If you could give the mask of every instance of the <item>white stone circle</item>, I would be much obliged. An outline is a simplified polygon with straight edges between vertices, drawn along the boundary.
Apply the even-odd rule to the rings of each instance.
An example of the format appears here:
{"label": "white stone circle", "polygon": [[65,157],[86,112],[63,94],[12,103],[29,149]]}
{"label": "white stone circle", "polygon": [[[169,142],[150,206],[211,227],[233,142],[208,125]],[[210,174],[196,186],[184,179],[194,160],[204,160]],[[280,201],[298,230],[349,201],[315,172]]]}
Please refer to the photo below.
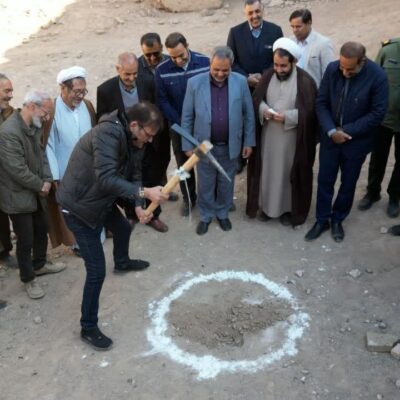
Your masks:
{"label": "white stone circle", "polygon": [[[262,369],[286,356],[293,356],[297,353],[296,340],[300,338],[309,324],[310,318],[308,314],[301,311],[296,301],[287,288],[267,279],[263,274],[244,271],[232,271],[227,270],[206,275],[201,274],[190,279],[179,286],[171,293],[159,301],[152,302],[149,306],[149,314],[152,326],[147,330],[147,338],[153,348],[150,354],[160,353],[166,355],[174,361],[191,368],[197,372],[199,380],[211,379],[222,373],[233,373],[237,372],[252,373]],[[255,283],[264,287],[278,298],[288,301],[295,312],[290,318],[290,325],[286,331],[286,335],[280,348],[255,359],[231,361],[226,361],[207,354],[200,356],[185,351],[178,347],[170,337],[166,335],[168,327],[166,316],[170,309],[171,302],[177,299],[195,285],[212,281],[222,282],[228,280],[236,280]]]}

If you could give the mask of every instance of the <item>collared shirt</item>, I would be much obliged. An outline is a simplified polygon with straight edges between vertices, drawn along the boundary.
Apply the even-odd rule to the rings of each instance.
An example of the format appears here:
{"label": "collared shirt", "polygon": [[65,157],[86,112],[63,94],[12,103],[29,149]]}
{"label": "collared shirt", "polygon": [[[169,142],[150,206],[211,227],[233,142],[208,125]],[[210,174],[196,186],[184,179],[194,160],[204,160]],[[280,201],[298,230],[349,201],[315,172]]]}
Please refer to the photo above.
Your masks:
{"label": "collared shirt", "polygon": [[55,103],[55,113],[49,135],[48,143],[46,147],[46,152],[49,162],[52,175],[54,180],[59,180],[63,178],[70,156],[75,145],[84,134],[91,129],[92,125],[90,115],[86,105],[83,100],[75,109],[69,108],[64,102],[60,96],[58,96]]}
{"label": "collared shirt", "polygon": [[263,25],[263,21],[261,24],[258,28],[253,28],[250,22],[249,23],[250,30],[251,32],[253,37],[256,39],[260,36],[262,29]]}
{"label": "collared shirt", "polygon": [[301,56],[296,65],[303,69],[304,69],[305,65],[305,62],[308,57],[308,53],[310,50],[310,44],[314,41],[315,37],[313,30],[311,30],[308,36],[302,41],[298,40],[295,36],[294,41],[297,43],[301,50],[302,55]]}
{"label": "collared shirt", "polygon": [[137,90],[136,86],[134,86],[130,89],[126,88],[121,80],[119,80],[119,84],[122,97],[125,109],[125,110],[130,107],[131,107],[139,102],[139,99]]}
{"label": "collared shirt", "polygon": [[215,144],[227,144],[229,139],[229,115],[228,92],[228,78],[223,82],[217,82],[210,76],[211,105],[211,142]]}

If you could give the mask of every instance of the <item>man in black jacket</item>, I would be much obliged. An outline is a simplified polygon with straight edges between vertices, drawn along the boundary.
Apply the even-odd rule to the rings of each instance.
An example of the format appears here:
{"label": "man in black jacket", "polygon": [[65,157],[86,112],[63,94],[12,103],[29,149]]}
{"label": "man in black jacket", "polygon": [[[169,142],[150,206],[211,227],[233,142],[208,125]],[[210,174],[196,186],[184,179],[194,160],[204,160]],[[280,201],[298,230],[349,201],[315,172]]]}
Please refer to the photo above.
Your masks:
{"label": "man in black jacket", "polygon": [[167,199],[166,195],[162,194],[160,186],[150,188],[141,186],[141,162],[145,143],[151,142],[162,125],[162,117],[155,105],[145,102],[139,102],[124,113],[119,113],[117,110],[101,118],[99,124],[86,133],[75,146],[69,161],[68,166],[57,192],[57,199],[62,208],[67,225],[75,236],[85,263],[87,274],[83,293],[81,325],[81,338],[97,349],[105,350],[111,347],[113,341],[101,333],[97,325],[98,317],[99,298],[105,275],[105,259],[100,234],[104,226],[113,233],[114,272],[119,273],[145,269],[150,265],[147,261],[129,259],[129,243],[131,227],[116,205],[116,200],[122,198],[135,202],[135,210],[140,223],[148,223],[152,216],[147,217],[141,205],[144,198],[161,203]]}
{"label": "man in black jacket", "polygon": [[[154,76],[152,83],[147,72],[143,68],[143,62],[145,61],[142,57],[138,60],[135,54],[126,52],[119,55],[116,69],[118,75],[102,83],[97,89],[97,114],[98,118],[117,109],[122,112],[140,101],[148,101],[155,104],[155,97]],[[170,159],[170,149],[169,132],[164,129],[159,132],[151,144],[146,144],[143,159],[143,173],[142,178],[144,186],[151,186],[166,184],[165,172],[168,166]],[[168,227],[159,217],[162,209],[159,207],[154,211],[154,215],[148,225],[160,232],[168,232]],[[132,225],[136,222],[136,217],[133,209],[125,204],[125,212],[128,219]],[[162,57],[162,45],[159,50]],[[154,62],[154,56],[150,59]]]}

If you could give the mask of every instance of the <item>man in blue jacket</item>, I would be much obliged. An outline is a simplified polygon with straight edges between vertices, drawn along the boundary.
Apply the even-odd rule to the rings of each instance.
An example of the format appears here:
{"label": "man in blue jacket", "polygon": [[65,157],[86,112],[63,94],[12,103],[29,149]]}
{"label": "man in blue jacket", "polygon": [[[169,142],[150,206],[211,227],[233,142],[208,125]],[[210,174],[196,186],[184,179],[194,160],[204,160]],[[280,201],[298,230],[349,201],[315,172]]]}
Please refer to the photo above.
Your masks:
{"label": "man in blue jacket", "polygon": [[[176,123],[180,125],[181,121],[182,107],[188,79],[200,73],[209,71],[209,58],[201,54],[189,50],[189,45],[185,37],[181,33],[175,32],[166,37],[165,45],[170,58],[158,65],[155,76],[156,84],[157,104],[164,116],[168,121],[170,125]],[[185,181],[181,181],[180,187],[183,195],[184,203],[182,210],[182,216],[189,216],[190,205],[194,206],[196,202],[196,185],[194,171],[192,170],[187,181],[188,192],[187,193]],[[178,167],[182,166],[188,158],[182,150],[182,146],[180,136],[171,132],[172,145]]]}
{"label": "man in blue jacket", "polygon": [[[382,69],[366,57],[365,47],[361,44],[356,42],[347,42],[341,48],[339,60],[329,64],[322,80],[316,103],[316,111],[322,129],[321,136],[316,215],[317,221],[305,237],[306,242],[317,238],[331,226],[332,237],[337,242],[341,242],[344,238],[344,231],[341,223],[349,215],[352,205],[357,181],[363,164],[367,155],[371,151],[375,132],[385,116],[388,100],[388,84],[387,79]],[[336,181],[339,169],[341,173],[341,184],[333,205],[334,186]]]}

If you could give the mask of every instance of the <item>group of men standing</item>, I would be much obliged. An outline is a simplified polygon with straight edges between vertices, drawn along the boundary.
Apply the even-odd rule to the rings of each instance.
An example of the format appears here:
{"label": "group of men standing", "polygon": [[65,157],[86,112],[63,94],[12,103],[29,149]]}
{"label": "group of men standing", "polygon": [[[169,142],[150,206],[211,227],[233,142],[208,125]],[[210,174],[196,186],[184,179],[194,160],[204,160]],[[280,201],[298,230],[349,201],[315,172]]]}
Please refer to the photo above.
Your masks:
{"label": "group of men standing", "polygon": [[[230,29],[226,46],[215,47],[209,57],[191,50],[185,36],[175,31],[165,39],[166,55],[159,34],[149,33],[142,36],[140,43],[143,55],[138,58],[131,52],[120,53],[116,66],[117,75],[97,87],[97,108],[87,99],[86,70],[78,65],[62,70],[57,77],[60,93],[56,100],[37,90],[27,93],[21,110],[13,110],[9,105],[13,89],[9,79],[0,73],[0,183],[4,189],[0,192],[0,258],[12,264],[9,215],[17,238],[16,255],[22,281],[30,298],[43,298],[44,293],[35,276],[59,272],[65,267],[46,262],[47,231],[54,248],[63,243],[84,259],[86,272],[81,311],[81,337],[93,347],[104,350],[111,347],[112,341],[98,329],[99,296],[105,277],[106,264],[102,243],[105,228],[113,236],[114,273],[142,270],[150,266],[147,261],[129,258],[129,242],[132,229],[136,222],[147,224],[159,232],[168,232],[168,225],[160,219],[160,206],[149,216],[144,210],[150,202],[177,201],[178,197],[174,192],[167,196],[160,190],[165,183],[171,144],[179,168],[193,155],[194,144],[169,130],[172,124],[178,124],[198,141],[208,140],[213,144],[212,154],[225,171],[230,181],[205,158],[197,164],[197,186],[194,170],[181,185],[183,200],[181,214],[186,217],[197,203],[200,217],[196,230],[198,235],[205,235],[214,217],[224,232],[233,229],[228,212],[233,209],[234,178],[238,168],[248,162],[246,214],[264,221],[279,217],[281,224],[295,226],[305,222],[311,205],[314,158],[320,141],[316,221],[304,240],[314,240],[329,228],[335,241],[345,238],[342,222],[350,212],[359,175],[367,154],[374,148],[370,166],[368,191],[358,208],[366,210],[378,199],[391,141],[395,137],[397,161],[399,124],[398,66],[400,62],[399,41],[385,43],[378,57],[379,66],[368,59],[363,44],[348,41],[340,48],[340,59],[336,62],[330,40],[312,29],[312,13],[306,9],[294,11],[288,19],[294,36],[284,39],[281,27],[263,19],[264,8],[260,0],[245,0],[244,8],[246,21]],[[399,171],[397,162],[389,187],[388,216],[395,217],[399,212]],[[340,169],[341,184],[334,202],[334,186]],[[392,227],[392,234],[400,234],[400,227]],[[378,126],[384,138],[375,135]]]}

